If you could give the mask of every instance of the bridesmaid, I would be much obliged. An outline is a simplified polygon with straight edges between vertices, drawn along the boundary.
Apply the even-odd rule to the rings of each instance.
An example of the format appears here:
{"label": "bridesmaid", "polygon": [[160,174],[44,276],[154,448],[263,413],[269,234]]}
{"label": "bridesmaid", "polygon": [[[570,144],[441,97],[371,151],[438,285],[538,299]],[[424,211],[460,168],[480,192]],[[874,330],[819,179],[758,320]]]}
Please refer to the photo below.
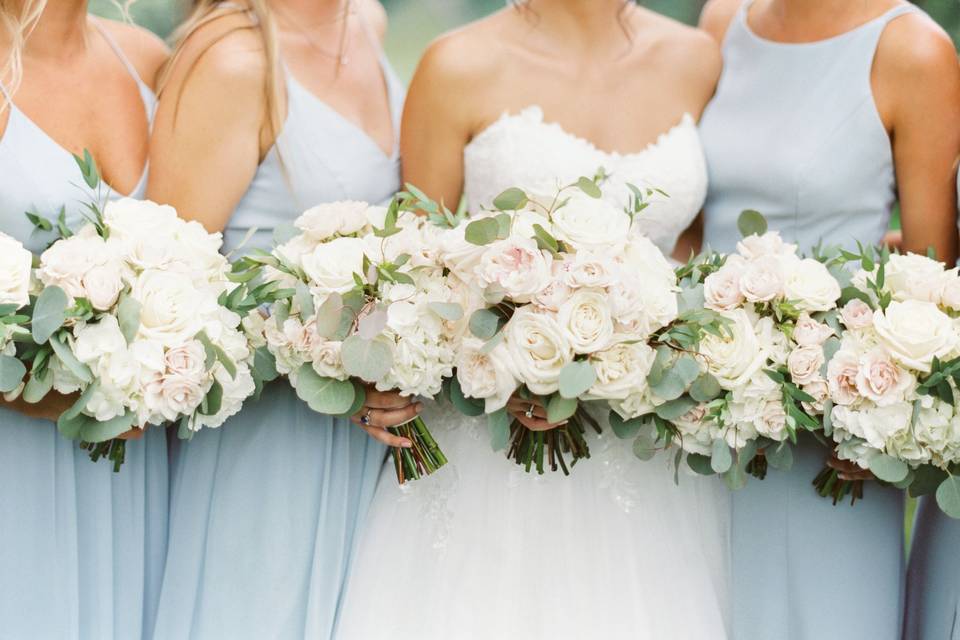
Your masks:
{"label": "bridesmaid", "polygon": [[[906,611],[903,640],[960,640],[960,529],[960,521],[944,516],[932,495],[920,499],[915,519],[908,567]],[[958,176],[958,196],[960,196],[960,176]]]}
{"label": "bridesmaid", "polygon": [[[164,430],[130,431],[126,463],[119,474],[109,464],[91,462],[86,452],[59,434],[53,420],[76,399],[52,394],[39,404],[3,403],[0,409],[0,638],[139,640],[152,622],[161,579],[167,523],[167,457]],[[30,210],[54,219],[65,204],[68,223],[75,228],[83,224],[83,203],[93,200],[71,155],[90,149],[114,198],[124,194],[142,198],[145,181],[148,137],[155,96],[148,85],[167,56],[162,42],[141,29],[88,16],[86,0],[1,0],[0,15],[0,230],[24,242],[34,252],[42,251],[53,236],[35,233],[23,213]]]}
{"label": "bridesmaid", "polygon": [[[385,30],[386,13],[375,0],[250,0],[240,3],[199,0],[179,35],[179,45],[161,79],[161,97],[151,149],[152,170],[148,191],[150,198],[175,205],[181,214],[225,235],[225,250],[237,250],[253,228],[250,247],[270,248],[274,229],[291,224],[304,209],[322,202],[351,199],[382,203],[400,188],[397,131],[404,91],[383,55],[380,42]],[[294,639],[330,637],[355,531],[370,502],[386,450],[349,421],[316,414],[282,380],[220,429],[200,432],[175,455],[171,489],[170,544],[155,633],[157,639]],[[385,444],[405,444],[382,429],[411,420],[422,407],[394,394],[370,394],[361,415],[370,416],[366,431]]]}
{"label": "bridesmaid", "polygon": [[[763,211],[773,228],[806,251],[820,241],[855,248],[855,242],[880,243],[898,195],[902,213],[904,250],[923,253],[931,246],[948,264],[957,258],[956,192],[950,167],[960,148],[960,68],[950,39],[929,17],[902,0],[745,0],[710,0],[702,15],[702,26],[722,43],[725,65],[714,100],[704,113],[701,128],[710,174],[710,189],[703,215],[705,245],[730,252],[739,238],[736,222],[742,209]],[[902,492],[872,484],[856,507],[834,505],[817,495],[810,483],[827,459],[823,448],[810,439],[802,442],[792,471],[752,483],[733,498],[734,637],[739,640],[849,638],[893,640],[900,635],[904,578]],[[846,475],[857,472],[834,460]]]}

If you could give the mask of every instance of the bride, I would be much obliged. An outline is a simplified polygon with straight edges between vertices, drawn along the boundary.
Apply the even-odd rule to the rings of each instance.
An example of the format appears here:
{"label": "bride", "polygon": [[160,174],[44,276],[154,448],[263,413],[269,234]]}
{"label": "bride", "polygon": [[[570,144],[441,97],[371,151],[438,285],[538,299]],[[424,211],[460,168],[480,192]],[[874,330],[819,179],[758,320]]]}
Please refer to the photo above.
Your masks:
{"label": "bride", "polygon": [[[718,480],[680,472],[677,485],[666,455],[645,463],[632,456],[629,442],[617,440],[608,429],[591,444],[592,458],[580,462],[569,476],[528,474],[490,447],[485,423],[436,406],[426,417],[451,463],[438,473],[399,489],[391,465],[386,465],[360,541],[339,619],[339,639],[527,638],[615,638],[715,640],[728,637],[728,497]],[[695,123],[716,86],[721,55],[710,37],[624,0],[526,0],[442,38],[430,47],[412,82],[402,130],[404,180],[453,206],[465,195],[472,212],[512,185],[542,192],[604,169],[610,176],[604,192],[619,203],[628,201],[627,182],[659,188],[669,194],[645,210],[640,228],[668,255],[703,203],[708,177]],[[528,416],[529,401],[511,403],[514,417],[535,430],[551,427],[541,418]]]}

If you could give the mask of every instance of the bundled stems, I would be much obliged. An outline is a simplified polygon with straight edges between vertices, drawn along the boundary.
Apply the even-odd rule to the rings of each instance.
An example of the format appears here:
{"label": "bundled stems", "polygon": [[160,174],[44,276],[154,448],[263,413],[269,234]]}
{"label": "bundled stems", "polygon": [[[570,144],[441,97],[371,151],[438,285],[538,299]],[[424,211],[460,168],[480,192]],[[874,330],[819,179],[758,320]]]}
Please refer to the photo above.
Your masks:
{"label": "bundled stems", "polygon": [[759,452],[758,452],[746,466],[746,471],[755,478],[762,480],[766,477],[768,469],[768,462],[765,455]]}
{"label": "bundled stems", "polygon": [[[570,469],[581,459],[590,457],[589,447],[585,439],[586,425],[590,426],[598,433],[602,432],[599,425],[583,408],[579,408],[567,423],[548,431],[532,431],[517,420],[512,421],[510,443],[507,455],[528,472],[535,468],[538,474],[544,474],[547,468],[553,472],[561,470],[564,475],[569,475]],[[571,456],[568,466],[566,455]]]}
{"label": "bundled stems", "polygon": [[832,498],[834,506],[850,494],[850,504],[854,505],[858,499],[862,499],[864,494],[864,480],[844,480],[839,477],[839,471],[826,466],[812,482],[820,496]]}
{"label": "bundled stems", "polygon": [[418,417],[405,424],[387,429],[391,434],[405,438],[412,443],[412,448],[393,447],[392,452],[398,481],[401,485],[410,480],[416,480],[433,473],[445,465],[448,461],[430,432],[422,418]]}
{"label": "bundled stems", "polygon": [[92,461],[96,462],[103,458],[113,462],[113,468],[114,472],[119,472],[125,460],[126,446],[126,441],[118,438],[99,443],[80,442],[80,447],[89,452],[89,456]]}

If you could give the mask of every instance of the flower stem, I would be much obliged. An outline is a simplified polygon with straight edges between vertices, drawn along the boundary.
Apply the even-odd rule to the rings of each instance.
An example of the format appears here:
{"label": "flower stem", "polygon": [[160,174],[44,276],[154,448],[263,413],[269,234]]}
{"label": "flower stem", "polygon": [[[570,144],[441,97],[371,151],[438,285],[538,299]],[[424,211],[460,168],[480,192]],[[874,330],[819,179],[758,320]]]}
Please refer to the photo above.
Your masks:
{"label": "flower stem", "polygon": [[407,423],[387,429],[391,434],[408,439],[412,444],[412,448],[393,447],[391,451],[394,458],[394,462],[398,483],[402,485],[409,480],[416,480],[426,475],[430,475],[449,462],[430,432],[422,418],[418,417]]}
{"label": "flower stem", "polygon": [[832,499],[835,506],[849,495],[851,507],[855,502],[864,498],[864,482],[860,480],[844,480],[839,477],[839,471],[826,466],[812,482],[820,496]]}

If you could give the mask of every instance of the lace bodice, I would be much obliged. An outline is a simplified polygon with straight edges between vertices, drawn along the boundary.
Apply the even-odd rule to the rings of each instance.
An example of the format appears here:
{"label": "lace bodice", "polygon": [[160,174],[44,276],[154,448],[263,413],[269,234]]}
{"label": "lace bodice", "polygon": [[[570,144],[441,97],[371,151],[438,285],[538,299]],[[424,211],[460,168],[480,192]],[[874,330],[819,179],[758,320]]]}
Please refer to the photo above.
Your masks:
{"label": "lace bodice", "polygon": [[505,189],[515,186],[538,192],[550,192],[583,176],[592,176],[602,167],[610,177],[604,195],[626,206],[630,193],[626,183],[663,190],[669,197],[657,196],[639,218],[639,229],[667,254],[671,252],[679,236],[695,218],[703,205],[707,188],[707,170],[696,124],[689,114],[645,149],[635,153],[622,154],[603,151],[587,140],[565,131],[559,124],[546,122],[541,107],[531,106],[516,114],[506,113],[475,137],[465,148],[465,191],[471,212],[488,205]]}

